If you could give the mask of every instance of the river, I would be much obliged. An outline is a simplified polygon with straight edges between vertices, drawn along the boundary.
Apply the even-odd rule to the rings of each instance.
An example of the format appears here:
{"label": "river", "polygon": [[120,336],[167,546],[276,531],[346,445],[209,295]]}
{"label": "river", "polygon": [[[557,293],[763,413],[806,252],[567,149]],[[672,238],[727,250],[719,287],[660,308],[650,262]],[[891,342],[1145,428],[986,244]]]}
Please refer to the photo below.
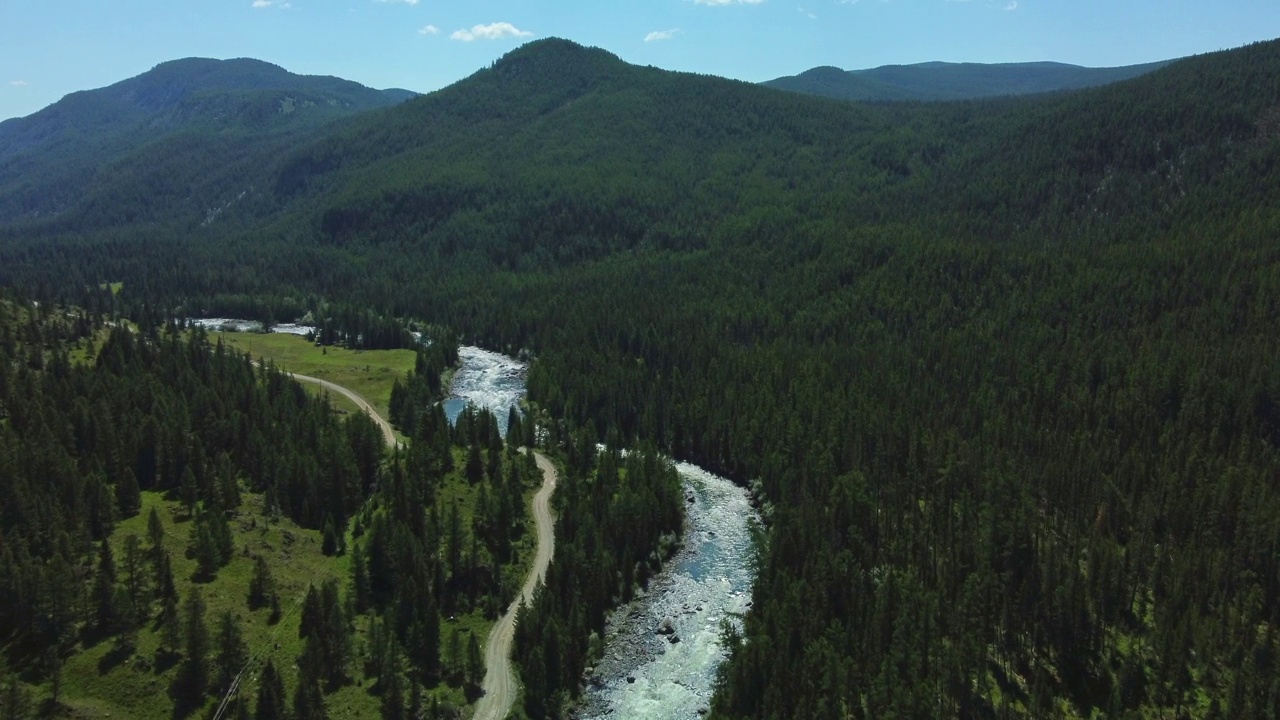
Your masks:
{"label": "river", "polygon": [[[750,606],[753,577],[754,527],[760,522],[746,490],[697,466],[681,462],[677,465],[687,498],[685,545],[652,581],[646,594],[611,615],[602,660],[597,664],[578,713],[581,719],[612,718],[696,719],[709,704],[716,672],[724,658],[720,637],[721,621],[735,622]],[[504,435],[508,409],[524,397],[527,365],[507,356],[473,347],[459,348],[460,368],[454,373],[450,397],[444,404],[452,422],[468,403],[486,407],[495,413]],[[670,619],[677,642],[655,632],[664,619]]]}
{"label": "river", "polygon": [[[603,657],[594,669],[576,717],[582,720],[609,718],[672,720],[696,719],[708,707],[717,670],[724,659],[719,630],[723,620],[740,625],[740,617],[750,606],[753,577],[754,531],[760,521],[746,490],[727,480],[688,463],[677,463],[687,499],[685,543],[640,597],[612,614],[606,634]],[[454,374],[444,410],[453,423],[468,403],[490,409],[505,436],[509,407],[518,407],[526,392],[527,364],[505,355],[465,345],[459,349],[459,367]],[[261,327],[248,321],[221,318],[193,321],[211,328],[251,331]],[[282,324],[272,330],[301,334],[313,328]],[[670,620],[674,633],[668,636],[656,632],[663,620]]]}
{"label": "river", "polygon": [[[577,717],[586,720],[610,718],[696,719],[708,708],[717,670],[725,657],[720,636],[721,622],[727,619],[741,629],[740,616],[750,608],[755,531],[760,521],[746,490],[693,464],[676,464],[691,503],[686,504],[686,544],[651,583],[647,594],[615,612],[609,622],[603,658],[597,665]],[[672,636],[658,634],[657,629],[668,618],[675,632]]]}
{"label": "river", "polygon": [[509,408],[518,407],[526,392],[527,364],[505,355],[469,346],[461,346],[459,350],[459,366],[453,376],[450,388],[450,396],[444,402],[445,411],[450,423],[455,423],[459,415],[468,404],[489,409],[495,415],[502,435],[506,436]]}

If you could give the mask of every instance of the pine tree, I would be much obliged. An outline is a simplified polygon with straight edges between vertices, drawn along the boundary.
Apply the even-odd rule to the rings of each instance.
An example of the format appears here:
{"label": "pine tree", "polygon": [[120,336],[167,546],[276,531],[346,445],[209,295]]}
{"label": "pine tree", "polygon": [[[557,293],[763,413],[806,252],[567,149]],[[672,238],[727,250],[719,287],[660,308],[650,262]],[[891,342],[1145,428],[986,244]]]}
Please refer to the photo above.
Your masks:
{"label": "pine tree", "polygon": [[225,692],[231,685],[248,659],[248,649],[243,639],[239,623],[230,611],[225,611],[220,618],[216,647],[214,687],[220,692]]}
{"label": "pine tree", "polygon": [[463,652],[460,632],[455,628],[450,633],[449,641],[445,661],[449,668],[449,675],[456,678],[460,681],[465,680],[467,676],[465,659],[463,656]]}
{"label": "pine tree", "polygon": [[124,580],[130,603],[130,609],[136,617],[141,618],[144,609],[148,604],[144,600],[147,589],[148,579],[144,568],[145,554],[141,546],[141,542],[137,535],[131,534],[125,537],[124,548]]}
{"label": "pine tree", "polygon": [[194,517],[197,502],[199,489],[191,465],[184,466],[179,489],[179,496],[181,501],[187,512],[188,517]]}
{"label": "pine tree", "polygon": [[465,466],[465,474],[468,481],[472,484],[479,482],[484,477],[484,467],[480,447],[473,443],[468,449],[467,459]]}
{"label": "pine tree", "polygon": [[153,562],[158,563],[163,552],[163,542],[165,533],[161,519],[154,505],[148,514],[147,527],[147,531],[148,539],[151,544],[151,549]]}
{"label": "pine tree", "polygon": [[299,639],[305,639],[323,631],[325,615],[320,594],[313,585],[311,585],[304,600],[302,614],[299,625],[298,635]]}
{"label": "pine tree", "polygon": [[115,493],[121,517],[130,518],[141,509],[141,493],[137,479],[131,470],[126,470],[116,484]]}
{"label": "pine tree", "polygon": [[254,720],[285,720],[288,716],[285,698],[285,692],[282,680],[275,667],[273,660],[268,659],[259,682]]}
{"label": "pine tree", "polygon": [[171,653],[177,652],[182,642],[182,628],[177,605],[176,595],[166,595],[162,601],[162,607],[160,617],[160,648]]}
{"label": "pine tree", "polygon": [[195,557],[197,564],[197,573],[199,578],[206,581],[212,580],[221,566],[221,554],[208,522],[204,520],[207,512],[199,512],[191,527],[190,552]]}
{"label": "pine tree", "polygon": [[322,590],[322,602],[325,612],[325,630],[323,634],[324,664],[326,671],[326,679],[332,689],[340,686],[346,679],[346,671],[351,661],[352,650],[351,627],[344,607],[341,601],[336,580],[325,581]]}
{"label": "pine tree", "polygon": [[279,622],[282,616],[282,612],[278,593],[272,592],[270,599],[270,614],[268,618],[268,624],[273,626]]}
{"label": "pine tree", "polygon": [[355,612],[360,615],[368,611],[372,600],[370,582],[365,562],[364,553],[360,546],[356,544],[353,556],[353,575],[352,594]]}
{"label": "pine tree", "polygon": [[252,611],[269,604],[271,596],[275,593],[275,583],[269,566],[262,555],[257,555],[255,559],[253,574],[250,580],[248,591],[248,606]]}
{"label": "pine tree", "polygon": [[173,578],[171,558],[167,550],[161,549],[156,567],[156,594],[158,598],[176,600],[177,596],[176,586]]}
{"label": "pine tree", "polygon": [[378,683],[379,690],[382,694],[381,713],[383,718],[390,718],[398,720],[404,718],[404,707],[402,669],[402,663],[399,649],[395,642],[391,641],[386,645],[384,658],[381,665]]}
{"label": "pine tree", "polygon": [[298,720],[323,720],[327,717],[320,685],[320,681],[324,674],[323,653],[319,639],[311,635],[304,646],[304,651],[298,662],[299,672],[294,698],[294,717]]}
{"label": "pine tree", "polygon": [[333,522],[332,516],[326,516],[323,527],[322,536],[322,553],[327,556],[332,556],[336,554],[338,550],[338,541]]}
{"label": "pine tree", "polygon": [[198,586],[192,588],[183,609],[183,633],[185,641],[184,658],[171,690],[177,707],[185,711],[199,706],[202,702],[209,681],[207,656],[209,648],[208,632],[204,619],[206,607],[201,590]]}
{"label": "pine tree", "polygon": [[467,656],[467,674],[468,682],[473,686],[478,687],[483,683],[485,671],[482,654],[475,633],[469,633],[468,639]]}
{"label": "pine tree", "polygon": [[30,691],[25,687],[16,674],[6,673],[0,683],[0,720],[26,720],[34,716],[34,705]]}
{"label": "pine tree", "polygon": [[95,616],[94,628],[98,636],[108,636],[118,631],[121,617],[121,610],[116,603],[116,572],[113,555],[109,542],[105,539],[100,542],[99,561],[92,593],[92,599]]}

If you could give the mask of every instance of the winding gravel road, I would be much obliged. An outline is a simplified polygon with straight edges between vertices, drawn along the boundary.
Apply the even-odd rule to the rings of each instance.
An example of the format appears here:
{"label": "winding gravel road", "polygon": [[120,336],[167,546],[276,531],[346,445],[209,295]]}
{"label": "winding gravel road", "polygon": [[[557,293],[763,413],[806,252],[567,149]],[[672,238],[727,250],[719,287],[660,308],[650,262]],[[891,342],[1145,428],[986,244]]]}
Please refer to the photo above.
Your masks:
{"label": "winding gravel road", "polygon": [[378,425],[388,446],[395,447],[399,444],[394,431],[387,420],[380,415],[365,399],[350,389],[322,379],[295,373],[287,373],[292,377],[300,381],[317,384],[329,391],[338,393],[349,399],[368,414]]}
{"label": "winding gravel road", "polygon": [[554,552],[554,531],[550,509],[550,499],[556,487],[557,477],[556,469],[549,459],[540,453],[534,452],[535,460],[543,475],[543,485],[534,497],[532,503],[537,535],[537,549],[533,565],[520,594],[510,605],[501,619],[493,627],[486,642],[485,653],[486,674],[483,683],[484,694],[477,704],[473,720],[504,720],[510,711],[519,688],[510,661],[516,613],[521,601],[529,602],[537,585],[541,583]]}
{"label": "winding gravel road", "polygon": [[[557,484],[557,473],[554,465],[546,456],[534,451],[535,460],[543,475],[543,483],[532,502],[537,538],[537,546],[533,564],[518,597],[511,603],[502,618],[493,627],[486,642],[485,653],[486,674],[483,683],[483,695],[477,704],[473,720],[504,720],[510,712],[519,688],[510,660],[514,632],[516,612],[521,603],[531,601],[535,588],[542,582],[554,552],[554,529],[550,508],[550,499]],[[388,445],[394,447],[399,443],[390,424],[362,397],[349,389],[326,380],[294,373],[289,374],[297,380],[317,384],[329,391],[343,395],[365,411],[379,426]]]}

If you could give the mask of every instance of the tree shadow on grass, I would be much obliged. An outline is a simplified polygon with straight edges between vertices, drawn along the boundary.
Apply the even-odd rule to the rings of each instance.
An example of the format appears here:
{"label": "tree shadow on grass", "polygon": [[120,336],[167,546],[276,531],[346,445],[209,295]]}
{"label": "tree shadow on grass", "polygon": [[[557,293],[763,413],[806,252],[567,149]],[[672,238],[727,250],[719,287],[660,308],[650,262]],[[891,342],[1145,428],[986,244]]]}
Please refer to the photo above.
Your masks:
{"label": "tree shadow on grass", "polygon": [[130,643],[115,643],[109,651],[98,660],[97,668],[99,675],[105,675],[121,665],[134,654],[135,650],[134,646]]}
{"label": "tree shadow on grass", "polygon": [[164,673],[174,666],[182,657],[180,653],[170,650],[160,649],[156,651],[154,671],[158,675]]}

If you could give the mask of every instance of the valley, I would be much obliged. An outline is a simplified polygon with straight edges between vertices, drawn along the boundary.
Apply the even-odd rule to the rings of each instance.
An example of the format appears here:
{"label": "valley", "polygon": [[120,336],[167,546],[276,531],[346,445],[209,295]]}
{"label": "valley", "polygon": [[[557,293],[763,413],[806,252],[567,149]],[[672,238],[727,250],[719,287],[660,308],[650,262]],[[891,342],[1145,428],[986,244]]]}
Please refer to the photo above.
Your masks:
{"label": "valley", "polygon": [[[623,716],[744,718],[1003,717],[1270,717],[1280,705],[1275,659],[1280,656],[1280,335],[1280,137],[1273,126],[1280,89],[1280,41],[1264,42],[1145,67],[1105,85],[1012,97],[860,102],[632,64],[605,50],[547,37],[526,43],[453,85],[418,98],[296,79],[256,65],[169,65],[125,82],[125,88],[194,87],[186,97],[93,91],[0,130],[0,477],[0,579],[1,647],[0,683],[62,708],[133,710],[138,657],[155,666],[167,595],[129,600],[149,626],[97,613],[130,591],[102,558],[104,544],[120,557],[152,506],[211,540],[173,546],[183,601],[202,587],[211,626],[225,608],[260,635],[268,607],[245,611],[221,583],[246,580],[263,522],[274,552],[288,529],[319,583],[308,638],[293,637],[276,658],[290,708],[455,718],[469,707],[526,718]],[[510,630],[514,676],[489,679],[481,646],[540,557],[542,528],[517,511],[539,495],[555,525],[555,557]],[[398,448],[361,412],[333,413],[281,373],[243,358],[253,356],[350,389],[395,428]],[[320,343],[288,336],[178,331],[176,316],[311,324]],[[170,642],[170,667],[145,677],[161,691],[213,650]],[[275,113],[277,100],[308,92],[353,98],[316,115]],[[137,626],[131,664],[94,675],[98,654]],[[234,553],[211,551],[227,519]],[[121,96],[167,99],[121,111]],[[679,644],[654,633],[669,615]],[[916,89],[943,83],[928,65]]]}

